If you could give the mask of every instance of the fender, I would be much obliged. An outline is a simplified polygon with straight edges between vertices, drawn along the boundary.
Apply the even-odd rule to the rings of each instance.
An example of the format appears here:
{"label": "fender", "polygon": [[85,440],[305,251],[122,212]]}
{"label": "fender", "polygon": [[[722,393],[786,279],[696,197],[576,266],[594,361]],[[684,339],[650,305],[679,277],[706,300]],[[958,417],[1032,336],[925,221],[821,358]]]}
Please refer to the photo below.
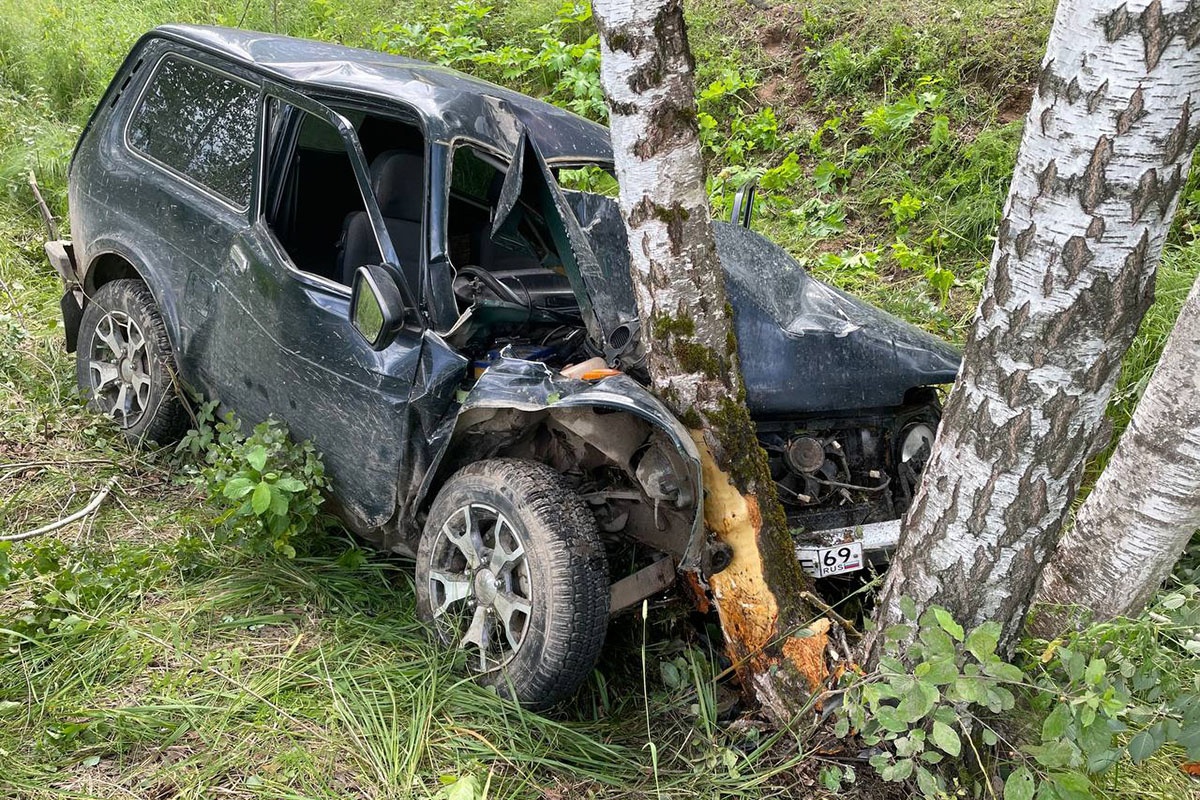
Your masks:
{"label": "fender", "polygon": [[[706,573],[710,554],[703,522],[703,493],[699,451],[687,430],[656,397],[627,375],[619,374],[591,382],[569,378],[539,362],[502,357],[486,369],[452,413],[445,418],[427,444],[432,450],[429,465],[401,515],[415,518],[415,513],[426,506],[433,488],[464,462],[489,455],[467,441],[473,436],[492,434],[514,440],[531,429],[551,421],[587,440],[579,424],[580,412],[596,410],[604,413],[591,423],[598,440],[611,433],[614,443],[601,444],[597,449],[608,452],[610,461],[633,475],[633,465],[619,463],[621,446],[614,442],[621,437],[615,417],[608,431],[594,430],[594,423],[611,415],[627,415],[644,423],[647,434],[623,449],[631,451],[655,440],[669,443],[682,474],[674,477],[686,483],[683,489],[689,498],[685,508],[677,509],[684,517],[686,542],[679,542],[679,569]],[[498,416],[516,412],[518,422],[497,421]]]}

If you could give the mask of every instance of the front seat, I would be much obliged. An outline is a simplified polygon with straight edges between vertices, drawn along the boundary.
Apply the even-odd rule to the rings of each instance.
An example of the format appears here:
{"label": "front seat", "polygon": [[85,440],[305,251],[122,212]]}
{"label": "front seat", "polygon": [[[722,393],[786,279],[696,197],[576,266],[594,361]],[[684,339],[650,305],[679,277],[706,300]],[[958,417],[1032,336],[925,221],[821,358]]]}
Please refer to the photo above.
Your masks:
{"label": "front seat", "polygon": [[[425,188],[423,155],[418,152],[391,150],[379,154],[370,166],[371,186],[400,263],[400,267],[414,293],[419,292],[420,259],[422,240],[421,222]],[[344,221],[341,249],[339,255],[340,281],[349,287],[359,266],[381,263],[382,257],[366,210],[349,213]]]}

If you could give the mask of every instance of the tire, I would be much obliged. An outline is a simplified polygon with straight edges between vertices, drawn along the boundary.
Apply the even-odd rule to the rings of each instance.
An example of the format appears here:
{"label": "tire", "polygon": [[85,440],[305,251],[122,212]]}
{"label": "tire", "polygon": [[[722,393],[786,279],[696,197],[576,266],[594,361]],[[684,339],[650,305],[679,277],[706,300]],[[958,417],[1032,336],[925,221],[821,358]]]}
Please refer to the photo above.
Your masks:
{"label": "tire", "polygon": [[104,284],[92,295],[81,320],[76,353],[76,376],[80,391],[90,409],[114,419],[127,439],[134,443],[149,441],[162,445],[176,441],[187,428],[187,410],[174,382],[175,364],[165,325],[147,285],[136,279],[120,279]]}
{"label": "tire", "polygon": [[[595,666],[607,631],[609,596],[607,559],[591,512],[554,469],[532,461],[496,459],[473,463],[454,474],[441,489],[429,513],[418,548],[416,572],[417,612],[444,645],[467,649],[467,664],[477,681],[530,708],[543,709],[573,695]],[[466,536],[469,527],[477,535]]]}

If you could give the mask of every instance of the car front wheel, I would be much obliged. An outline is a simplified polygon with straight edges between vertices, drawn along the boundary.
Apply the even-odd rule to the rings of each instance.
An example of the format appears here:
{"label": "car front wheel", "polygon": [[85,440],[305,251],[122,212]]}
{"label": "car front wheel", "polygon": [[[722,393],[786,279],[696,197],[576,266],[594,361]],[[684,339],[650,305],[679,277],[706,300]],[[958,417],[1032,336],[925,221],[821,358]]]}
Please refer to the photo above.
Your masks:
{"label": "car front wheel", "polygon": [[165,326],[149,289],[139,280],[121,279],[104,284],[92,295],[81,320],[76,356],[77,381],[81,392],[93,410],[113,418],[127,438],[135,442],[145,439],[164,445],[179,437],[186,428],[186,410],[174,384],[174,361]]}
{"label": "car front wheel", "polygon": [[534,708],[544,708],[572,695],[593,669],[605,638],[609,606],[608,565],[593,515],[557,472],[544,465],[524,460],[496,459],[469,464],[444,484],[430,510],[418,549],[416,575],[418,612],[444,644],[465,650],[467,665],[479,682],[495,687],[499,693]]}

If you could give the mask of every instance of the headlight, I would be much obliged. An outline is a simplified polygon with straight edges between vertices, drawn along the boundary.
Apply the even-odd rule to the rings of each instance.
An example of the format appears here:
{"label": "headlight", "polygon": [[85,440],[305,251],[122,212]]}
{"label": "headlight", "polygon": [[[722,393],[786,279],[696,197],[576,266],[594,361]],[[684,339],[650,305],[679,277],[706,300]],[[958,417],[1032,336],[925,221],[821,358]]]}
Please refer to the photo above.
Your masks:
{"label": "headlight", "polygon": [[935,430],[933,426],[924,422],[918,422],[909,425],[904,431],[901,438],[900,459],[902,463],[910,461],[927,445],[931,448],[935,437]]}

